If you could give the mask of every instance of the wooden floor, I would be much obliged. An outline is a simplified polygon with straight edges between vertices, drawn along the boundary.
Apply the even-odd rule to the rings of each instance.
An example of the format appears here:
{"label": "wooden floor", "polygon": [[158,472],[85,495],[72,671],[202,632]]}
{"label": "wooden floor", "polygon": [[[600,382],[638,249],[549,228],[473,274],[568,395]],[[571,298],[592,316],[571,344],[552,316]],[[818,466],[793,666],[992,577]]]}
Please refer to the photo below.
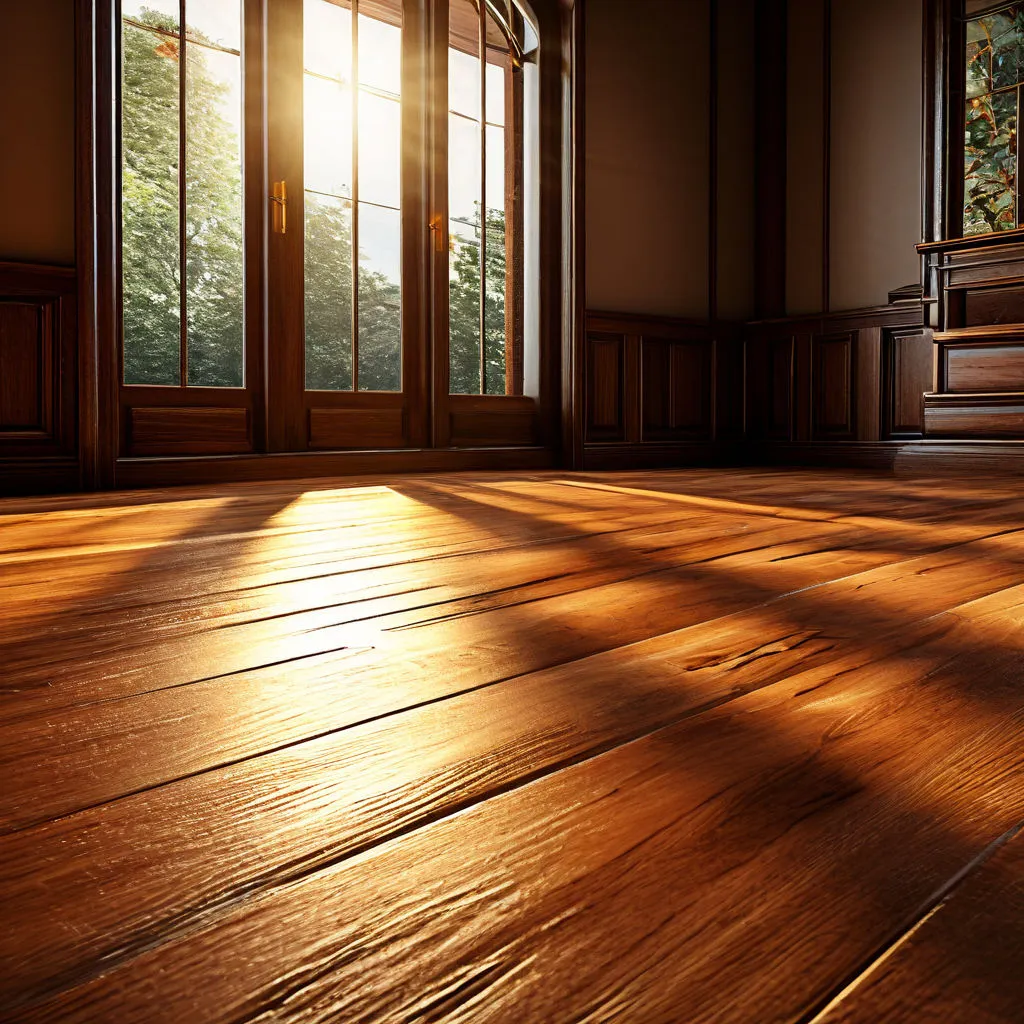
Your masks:
{"label": "wooden floor", "polygon": [[251,485],[0,503],[0,1011],[3,1021],[117,1022],[294,1021],[439,1022],[984,1022],[1024,1020],[1024,614],[1024,496],[1013,482],[919,482],[818,472],[682,472],[595,475],[471,475]]}

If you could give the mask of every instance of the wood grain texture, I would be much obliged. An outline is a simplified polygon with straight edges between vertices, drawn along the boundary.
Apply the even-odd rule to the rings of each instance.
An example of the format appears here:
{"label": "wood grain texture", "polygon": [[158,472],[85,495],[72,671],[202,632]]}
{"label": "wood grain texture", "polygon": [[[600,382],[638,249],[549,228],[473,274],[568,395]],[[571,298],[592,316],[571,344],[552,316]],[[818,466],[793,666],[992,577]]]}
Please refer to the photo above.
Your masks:
{"label": "wood grain texture", "polygon": [[895,945],[890,953],[844,991],[820,1017],[821,1024],[865,1022],[943,1022],[966,1021],[991,1024],[1019,1019],[1024,1001],[1024,977],[1020,970],[1024,950],[1024,842],[1020,837],[1020,826],[1016,826],[985,862]]}
{"label": "wood grain texture", "polygon": [[44,384],[52,355],[49,350],[52,340],[45,329],[46,307],[38,303],[3,301],[0,305],[0,437],[15,432],[45,432],[48,426],[44,417]]}
{"label": "wood grain texture", "polygon": [[[0,638],[6,674],[0,701],[0,901],[0,1020],[677,1021],[697,1021],[812,1020],[841,993],[884,979],[860,1020],[896,1019],[928,965],[981,933],[954,928],[923,967],[895,973],[908,934],[926,938],[984,871],[1004,870],[978,856],[1023,819],[1024,538],[1018,489],[1001,481],[901,481],[871,475],[754,471],[442,476],[300,486],[284,483],[0,503]],[[966,1006],[984,968],[967,956],[936,1006]]]}
{"label": "wood grain texture", "polygon": [[197,454],[241,453],[252,449],[248,411],[243,408],[214,408],[192,407],[170,408],[134,407],[128,411],[128,449],[133,455],[165,454],[185,451]]}

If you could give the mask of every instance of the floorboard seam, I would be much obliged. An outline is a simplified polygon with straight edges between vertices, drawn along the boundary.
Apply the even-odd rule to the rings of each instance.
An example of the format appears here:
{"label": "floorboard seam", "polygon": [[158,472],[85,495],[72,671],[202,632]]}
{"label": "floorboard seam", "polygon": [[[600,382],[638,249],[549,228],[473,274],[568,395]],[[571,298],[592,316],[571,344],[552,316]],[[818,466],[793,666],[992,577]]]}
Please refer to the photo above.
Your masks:
{"label": "floorboard seam", "polygon": [[933,893],[923,901],[906,922],[899,928],[838,985],[829,990],[816,1004],[797,1020],[797,1024],[822,1024],[831,1012],[864,983],[918,931],[933,915],[937,913],[960,887],[997,852],[1024,830],[1024,821],[1020,821],[990,843]]}

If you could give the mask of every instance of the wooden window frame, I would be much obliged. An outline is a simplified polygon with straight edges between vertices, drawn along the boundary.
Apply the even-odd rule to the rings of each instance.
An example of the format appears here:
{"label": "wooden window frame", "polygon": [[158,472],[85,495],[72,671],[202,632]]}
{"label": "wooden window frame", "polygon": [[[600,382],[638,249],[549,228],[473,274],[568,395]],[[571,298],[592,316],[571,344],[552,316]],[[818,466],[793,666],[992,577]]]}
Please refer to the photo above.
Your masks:
{"label": "wooden window frame", "polygon": [[[344,472],[348,466],[362,473],[370,463],[392,470],[496,465],[552,465],[564,445],[570,465],[581,446],[575,368],[581,364],[582,310],[582,170],[576,157],[582,138],[582,61],[576,66],[583,36],[582,0],[533,0],[540,42],[540,253],[539,280],[540,402],[529,400],[536,429],[527,439],[521,429],[521,415],[509,436],[513,439],[500,456],[492,446],[506,442],[486,429],[474,438],[473,425],[494,411],[483,399],[501,400],[506,396],[447,396],[437,395],[438,345],[431,354],[432,368],[420,367],[424,394],[434,399],[434,410],[421,409],[422,442],[401,453],[268,451],[267,334],[275,328],[265,302],[246,303],[246,393],[261,400],[223,401],[234,389],[172,386],[159,396],[154,386],[143,386],[153,402],[166,400],[168,407],[188,410],[243,408],[252,436],[251,452],[212,448],[207,455],[169,453],[167,457],[125,455],[126,423],[121,390],[140,386],[121,384],[118,242],[117,155],[119,128],[114,119],[114,100],[118,77],[119,10],[115,0],[76,0],[77,80],[77,261],[82,285],[80,295],[79,421],[84,484],[91,487]],[[267,128],[262,115],[253,123],[252,104],[246,104],[244,160],[260,164],[260,188],[246,187],[243,210],[249,224],[263,203],[270,177],[263,169]],[[256,0],[248,6],[243,48],[248,54],[244,79],[263,73],[268,11],[267,0]],[[264,233],[249,230],[246,243],[246,288],[267,295],[267,256]],[[433,270],[425,267],[420,280],[409,285],[430,290]],[[436,450],[479,445],[477,453]],[[425,219],[420,228],[425,241],[429,230]]]}

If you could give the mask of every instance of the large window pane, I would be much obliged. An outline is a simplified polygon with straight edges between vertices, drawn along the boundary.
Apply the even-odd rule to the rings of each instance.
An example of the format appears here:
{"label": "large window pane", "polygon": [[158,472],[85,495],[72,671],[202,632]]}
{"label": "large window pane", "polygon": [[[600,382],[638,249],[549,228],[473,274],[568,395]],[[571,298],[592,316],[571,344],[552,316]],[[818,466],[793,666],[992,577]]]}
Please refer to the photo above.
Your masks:
{"label": "large window pane", "polygon": [[481,316],[480,249],[479,226],[475,230],[453,220],[450,225],[449,334],[450,394],[480,394],[480,332]]}
{"label": "large window pane", "polygon": [[352,75],[352,17],[349,3],[330,3],[325,0],[304,0],[303,19],[304,66],[306,71],[351,85]]}
{"label": "large window pane", "polygon": [[449,118],[449,214],[452,219],[471,227],[479,223],[479,210],[481,199],[481,138],[479,122],[469,120],[453,113]]}
{"label": "large window pane", "polygon": [[353,185],[352,102],[350,89],[336,82],[307,74],[304,81],[304,160],[306,189],[326,194],[351,198]]}
{"label": "large window pane", "polygon": [[305,201],[305,366],[306,388],[312,390],[350,390],[352,386],[352,205],[350,201],[307,193]]}
{"label": "large window pane", "polygon": [[401,107],[397,100],[382,97],[360,89],[359,113],[359,198],[363,201],[399,208],[401,199]]}
{"label": "large window pane", "polygon": [[[306,313],[306,387],[323,390],[400,390],[401,384],[401,67],[401,2],[375,2],[372,14],[361,13],[354,33],[351,7],[318,0],[305,0],[305,60],[304,119],[306,214],[305,291]],[[353,77],[358,66],[358,111],[353,112]],[[353,263],[358,262],[358,282],[353,295]],[[356,131],[358,135],[358,169],[354,164]]]}
{"label": "large window pane", "polygon": [[[186,203],[185,234],[187,285],[187,379],[188,385],[238,387],[243,385],[244,313],[241,58],[234,54],[188,42],[186,50]],[[240,17],[238,0],[233,0],[236,20]],[[222,16],[227,3],[215,5]],[[191,17],[193,4],[187,5]]]}
{"label": "large window pane", "polygon": [[[124,379],[127,384],[180,384],[179,94],[179,40],[125,23],[123,33],[121,144],[122,148],[121,237]],[[176,17],[145,10],[134,15],[147,24],[171,31],[176,27]]]}
{"label": "large window pane", "polygon": [[486,74],[487,104],[487,114],[486,119],[489,124],[504,125],[505,121],[505,93],[506,67],[507,61],[500,64],[488,63]]}
{"label": "large window pane", "polygon": [[[480,111],[480,63],[475,48],[471,54],[452,47],[449,51],[449,109],[470,118],[479,119]],[[476,15],[468,4],[473,20]],[[475,46],[475,40],[468,44]]]}
{"label": "large window pane", "polygon": [[239,0],[187,0],[187,38],[239,52],[241,48],[241,14]]}
{"label": "large window pane", "polygon": [[158,25],[163,29],[177,34],[179,29],[179,21],[180,7],[179,0],[122,0],[121,8],[122,16],[125,20],[136,21],[150,25]]}
{"label": "large window pane", "polygon": [[359,389],[377,391],[401,391],[401,224],[399,210],[359,203],[360,256],[359,265],[358,345]]}
{"label": "large window pane", "polygon": [[396,96],[401,95],[401,50],[402,38],[400,24],[400,4],[395,0],[384,13],[393,17],[391,23],[360,13],[358,30],[359,46],[359,79],[361,85]]}

